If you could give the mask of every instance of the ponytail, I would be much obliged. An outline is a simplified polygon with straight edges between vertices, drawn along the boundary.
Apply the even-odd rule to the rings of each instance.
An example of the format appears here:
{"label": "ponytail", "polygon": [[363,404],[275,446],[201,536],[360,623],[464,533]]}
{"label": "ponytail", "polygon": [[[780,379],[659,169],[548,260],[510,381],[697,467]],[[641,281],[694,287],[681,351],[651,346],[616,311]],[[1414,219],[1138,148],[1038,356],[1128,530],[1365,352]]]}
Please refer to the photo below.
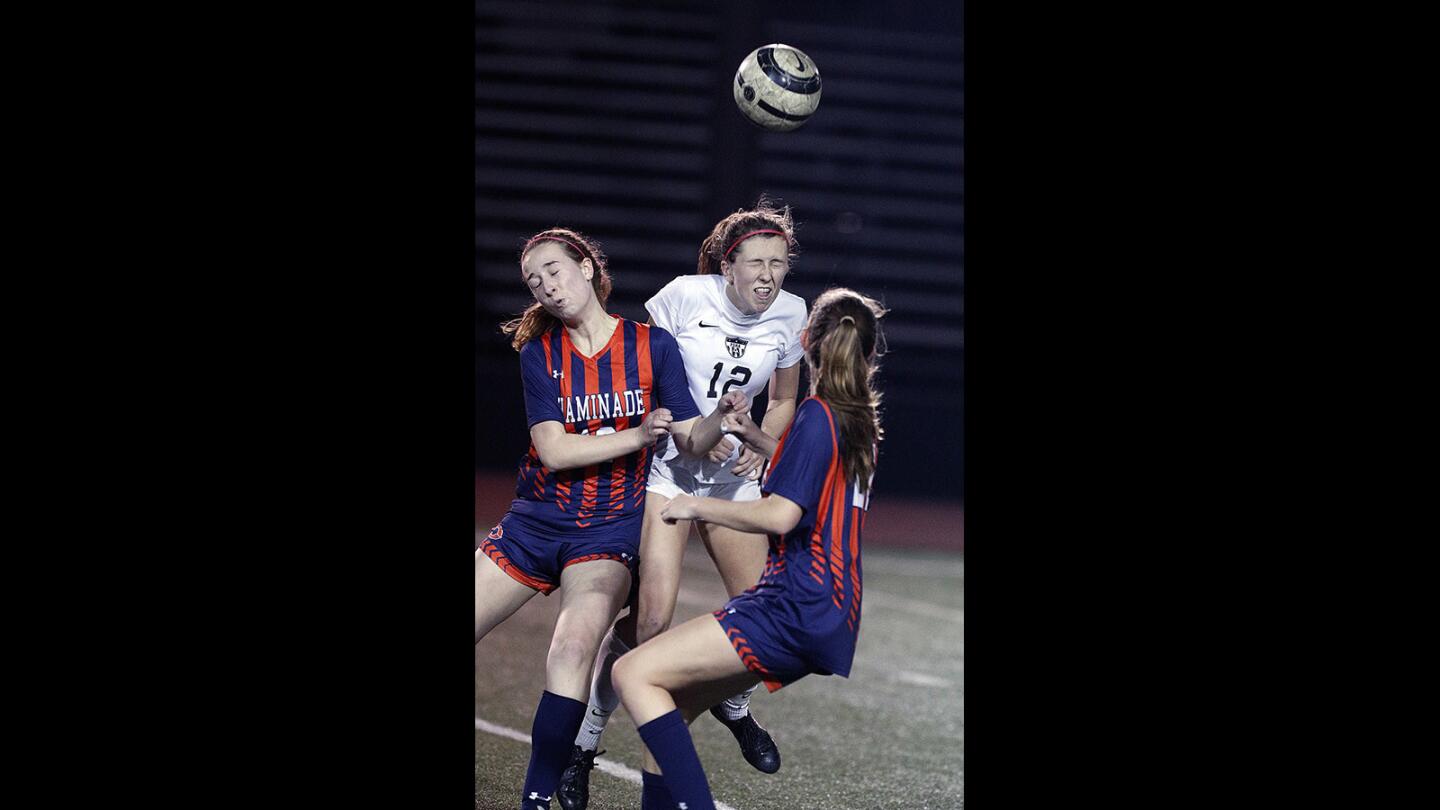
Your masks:
{"label": "ponytail", "polygon": [[815,302],[807,329],[809,348],[807,355],[813,380],[812,393],[828,405],[836,422],[842,465],[846,479],[855,481],[862,492],[868,492],[871,477],[875,469],[875,447],[883,437],[879,414],[881,396],[874,390],[873,383],[879,338],[879,319],[887,311],[878,302],[847,289],[837,288],[826,291]]}
{"label": "ponytail", "polygon": [[527,342],[551,331],[560,323],[559,319],[545,309],[539,302],[532,304],[517,317],[502,324],[500,328],[503,334],[513,335],[511,345],[518,352]]}

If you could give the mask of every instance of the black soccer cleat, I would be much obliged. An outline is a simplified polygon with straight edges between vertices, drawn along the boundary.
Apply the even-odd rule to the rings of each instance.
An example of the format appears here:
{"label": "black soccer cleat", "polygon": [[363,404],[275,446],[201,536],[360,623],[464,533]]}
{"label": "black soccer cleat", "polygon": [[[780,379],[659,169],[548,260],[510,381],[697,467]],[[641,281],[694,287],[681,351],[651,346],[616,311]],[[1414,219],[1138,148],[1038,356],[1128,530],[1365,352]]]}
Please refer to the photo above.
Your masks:
{"label": "black soccer cleat", "polygon": [[730,730],[739,744],[745,760],[756,769],[767,774],[773,774],[781,768],[781,761],[778,749],[770,734],[757,722],[749,712],[740,720],[731,720],[725,717],[719,706],[711,708],[710,713]]}
{"label": "black soccer cleat", "polygon": [[588,777],[595,764],[595,758],[605,752],[601,751],[586,751],[577,745],[573,745],[569,763],[562,774],[560,782],[554,794],[559,801],[559,806],[565,810],[585,810],[588,805]]}

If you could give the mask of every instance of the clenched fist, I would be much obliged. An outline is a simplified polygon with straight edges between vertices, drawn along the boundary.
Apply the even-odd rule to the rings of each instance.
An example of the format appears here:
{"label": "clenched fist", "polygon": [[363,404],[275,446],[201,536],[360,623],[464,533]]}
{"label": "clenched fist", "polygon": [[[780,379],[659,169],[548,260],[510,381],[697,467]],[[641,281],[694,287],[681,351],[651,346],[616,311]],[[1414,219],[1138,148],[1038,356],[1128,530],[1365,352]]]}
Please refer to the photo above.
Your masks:
{"label": "clenched fist", "polygon": [[758,428],[747,413],[727,413],[722,419],[721,429],[722,433],[736,436],[743,441],[747,441],[751,430]]}
{"label": "clenched fist", "polygon": [[639,428],[644,446],[652,446],[660,436],[668,434],[673,420],[670,410],[664,407],[653,410],[645,416]]}
{"label": "clenched fist", "polygon": [[723,463],[729,459],[730,455],[739,442],[733,438],[722,436],[719,442],[708,452],[707,456],[709,460],[715,463]]}
{"label": "clenched fist", "polygon": [[749,398],[743,391],[733,390],[723,395],[719,400],[718,407],[722,414],[748,414],[751,407],[751,402]]}

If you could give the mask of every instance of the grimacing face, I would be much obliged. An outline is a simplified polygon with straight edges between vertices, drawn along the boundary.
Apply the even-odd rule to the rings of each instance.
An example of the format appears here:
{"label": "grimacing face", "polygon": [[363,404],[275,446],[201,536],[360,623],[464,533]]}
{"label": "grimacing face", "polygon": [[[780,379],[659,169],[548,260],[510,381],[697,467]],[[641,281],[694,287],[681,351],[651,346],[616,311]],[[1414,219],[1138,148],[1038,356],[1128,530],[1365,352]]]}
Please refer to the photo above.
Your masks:
{"label": "grimacing face", "polygon": [[765,311],[777,298],[789,269],[788,242],[782,235],[766,234],[745,239],[731,253],[728,262],[722,262],[721,270],[729,284],[726,291],[731,301],[744,313],[753,314]]}
{"label": "grimacing face", "polygon": [[579,315],[594,298],[594,291],[591,282],[594,270],[589,258],[578,262],[570,257],[563,243],[548,240],[537,243],[523,258],[521,264],[522,276],[532,295],[547,311],[563,321],[569,322]]}

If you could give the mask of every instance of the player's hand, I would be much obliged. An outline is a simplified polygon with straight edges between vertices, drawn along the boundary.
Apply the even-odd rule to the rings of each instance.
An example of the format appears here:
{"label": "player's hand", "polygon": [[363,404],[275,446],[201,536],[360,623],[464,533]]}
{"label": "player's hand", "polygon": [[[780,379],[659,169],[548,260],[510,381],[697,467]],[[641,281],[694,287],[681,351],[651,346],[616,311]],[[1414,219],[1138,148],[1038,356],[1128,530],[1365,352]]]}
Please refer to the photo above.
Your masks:
{"label": "player's hand", "polygon": [[738,459],[730,470],[736,475],[754,480],[758,479],[767,457],[748,446],[744,446]]}
{"label": "player's hand", "polygon": [[751,407],[751,401],[743,391],[735,390],[723,395],[719,401],[718,407],[722,414],[747,414]]}
{"label": "player's hand", "polygon": [[723,463],[728,460],[735,447],[741,443],[737,440],[723,435],[719,442],[708,452],[707,456],[710,461],[717,463]]}
{"label": "player's hand", "polygon": [[661,407],[651,411],[644,418],[639,428],[644,446],[652,446],[659,437],[669,433],[672,420],[672,415],[669,409]]}
{"label": "player's hand", "polygon": [[737,437],[744,442],[750,442],[751,431],[757,427],[747,413],[730,413],[722,417],[721,429],[722,433]]}
{"label": "player's hand", "polygon": [[686,495],[678,495],[669,501],[667,505],[662,509],[661,518],[664,523],[673,525],[679,520],[692,520],[698,518],[698,498]]}

